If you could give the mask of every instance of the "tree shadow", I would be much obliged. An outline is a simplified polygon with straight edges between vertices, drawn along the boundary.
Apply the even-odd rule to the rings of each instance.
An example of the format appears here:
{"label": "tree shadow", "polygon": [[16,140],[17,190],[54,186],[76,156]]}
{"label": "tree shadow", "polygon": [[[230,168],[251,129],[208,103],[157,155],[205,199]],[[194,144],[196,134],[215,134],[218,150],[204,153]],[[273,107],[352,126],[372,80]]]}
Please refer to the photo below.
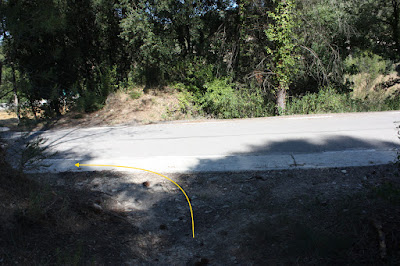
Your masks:
{"label": "tree shadow", "polygon": [[[270,141],[262,145],[248,145],[245,152],[240,152],[232,153],[227,156],[215,159],[211,158],[200,158],[197,164],[190,168],[189,172],[216,171],[225,171],[230,169],[237,171],[256,171],[260,169],[284,169],[288,168],[296,169],[300,166],[305,166],[297,164],[296,157],[302,158],[302,155],[313,158],[318,162],[326,163],[320,166],[329,167],[329,163],[336,160],[346,166],[352,165],[352,160],[361,159],[352,157],[361,154],[365,153],[368,159],[374,154],[383,154],[381,151],[393,150],[393,162],[396,158],[394,155],[395,151],[400,149],[400,142],[372,140],[365,140],[348,136],[327,136],[322,139],[312,141],[299,138],[297,139],[287,139],[283,141]],[[334,154],[339,151],[346,151],[335,157]],[[387,160],[387,155],[382,155],[382,161]],[[317,165],[311,163],[310,167]]]}
{"label": "tree shadow", "polygon": [[[354,148],[362,151],[400,149],[397,142],[370,140],[345,136],[337,137],[326,136],[322,141],[311,141],[298,138],[248,146],[247,152],[234,152],[225,157],[214,159],[201,159],[190,169],[190,173],[164,174],[180,185],[190,198],[193,207],[196,237],[192,239],[189,207],[183,194],[170,182],[159,176],[141,173],[105,171],[97,172],[69,172],[54,174],[48,179],[53,185],[70,188],[69,193],[85,199],[85,195],[96,195],[99,200],[90,196],[85,206],[95,212],[92,202],[99,205],[116,220],[107,220],[99,227],[89,226],[86,231],[78,232],[86,253],[85,261],[94,254],[107,264],[111,257],[106,254],[116,254],[121,251],[121,261],[128,261],[132,264],[148,263],[183,264],[192,265],[196,263],[227,264],[299,263],[311,263],[319,261],[325,263],[355,263],[367,249],[369,253],[363,262],[372,263],[379,261],[379,248],[371,244],[376,229],[365,226],[370,215],[384,216],[387,212],[380,212],[376,206],[384,210],[383,205],[374,205],[376,200],[367,197],[368,186],[381,183],[392,175],[392,166],[351,167],[335,169],[302,169],[294,162],[291,170],[259,171],[252,167],[252,159],[270,155],[286,156],[309,153],[322,157],[332,152]],[[97,157],[89,151],[82,155],[71,149],[57,154],[57,162],[74,157],[93,159]],[[113,131],[106,131],[82,135],[82,140],[91,134],[101,137]],[[51,144],[63,143],[65,137],[75,132],[67,132]],[[89,242],[92,233],[101,239],[96,245]],[[106,247],[117,240],[119,244],[111,251],[107,251]],[[231,165],[239,166],[235,172],[224,171],[224,164],[228,170]],[[399,239],[398,231],[393,228],[394,241]],[[346,224],[355,227],[353,233],[346,229]],[[125,231],[124,226],[130,224],[134,231]],[[348,248],[361,243],[360,250]],[[108,231],[110,224],[118,229]],[[281,169],[271,164],[270,169]],[[390,205],[386,210],[393,210]]]}

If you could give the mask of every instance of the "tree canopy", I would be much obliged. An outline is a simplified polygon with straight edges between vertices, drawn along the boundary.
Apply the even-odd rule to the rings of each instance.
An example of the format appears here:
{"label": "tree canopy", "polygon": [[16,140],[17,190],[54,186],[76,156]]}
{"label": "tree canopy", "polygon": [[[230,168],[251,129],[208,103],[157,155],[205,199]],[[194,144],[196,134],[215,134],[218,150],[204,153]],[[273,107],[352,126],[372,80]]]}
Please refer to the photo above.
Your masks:
{"label": "tree canopy", "polygon": [[[396,61],[400,56],[400,0],[275,0],[271,1],[257,0],[218,1],[214,0],[78,0],[2,0],[0,4],[2,63],[4,73],[10,72],[14,75],[3,75],[3,80],[9,78],[9,83],[13,83],[15,95],[28,101],[34,112],[36,101],[45,99],[49,102],[49,112],[58,115],[66,102],[81,102],[86,112],[100,108],[109,94],[128,81],[151,88],[181,82],[190,91],[201,96],[208,92],[206,83],[218,79],[224,79],[252,90],[262,91],[264,101],[274,101],[277,109],[284,109],[287,95],[301,95],[330,84],[342,86],[346,70],[345,63],[346,58],[358,56],[363,53],[375,54],[385,59]],[[3,81],[0,96],[10,97],[12,91]]]}

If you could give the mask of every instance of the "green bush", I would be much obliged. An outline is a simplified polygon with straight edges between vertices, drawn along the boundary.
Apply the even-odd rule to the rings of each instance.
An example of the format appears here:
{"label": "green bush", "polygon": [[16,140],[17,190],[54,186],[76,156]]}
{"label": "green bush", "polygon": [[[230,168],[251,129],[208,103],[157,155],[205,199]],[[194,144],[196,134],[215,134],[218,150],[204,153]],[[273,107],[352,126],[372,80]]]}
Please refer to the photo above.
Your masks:
{"label": "green bush", "polygon": [[90,91],[86,91],[78,98],[77,103],[77,108],[79,111],[83,111],[87,113],[90,113],[96,111],[100,109],[104,106],[105,102],[105,100],[103,96],[97,94],[96,92]]}
{"label": "green bush", "polygon": [[202,100],[202,108],[206,113],[218,118],[233,118],[256,117],[268,115],[262,95],[259,91],[250,91],[245,88],[237,88],[225,78],[226,79],[215,79],[211,82],[205,84],[206,91]]}
{"label": "green bush", "polygon": [[206,92],[204,96],[204,102],[202,106],[206,113],[211,114],[219,118],[234,118],[240,116],[239,111],[237,108],[238,102],[238,96],[231,84],[228,83],[227,79],[216,79],[211,82],[205,84]]}
{"label": "green bush", "polygon": [[80,88],[79,98],[77,100],[77,109],[88,113],[96,111],[102,108],[105,104],[105,102],[109,94],[115,91],[118,87],[116,77],[116,68],[114,67],[111,68],[107,67],[98,71],[91,79],[86,80],[84,83],[79,86]]}
{"label": "green bush", "polygon": [[361,103],[351,99],[350,94],[339,94],[334,88],[326,87],[321,89],[318,93],[308,93],[302,97],[298,98],[291,98],[287,103],[285,113],[289,115],[294,114],[306,114],[325,113],[344,112],[357,111]]}
{"label": "green bush", "polygon": [[204,93],[204,84],[212,80],[214,75],[213,76],[214,66],[207,63],[203,58],[199,57],[194,57],[192,58],[188,58],[182,61],[177,63],[175,67],[171,71],[171,76],[172,80],[175,80],[185,85],[186,89],[194,93]]}
{"label": "green bush", "polygon": [[201,106],[199,102],[200,102],[200,98],[197,97],[192,93],[186,90],[184,85],[181,83],[177,83],[174,87],[180,90],[180,92],[178,96],[179,104],[179,108],[182,113],[191,116],[202,114]]}
{"label": "green bush", "polygon": [[375,79],[381,74],[388,74],[392,69],[393,63],[389,60],[385,60],[380,56],[367,51],[359,53],[354,56],[351,55],[346,58],[344,62],[345,67],[345,71],[348,75],[347,76],[346,83],[351,83],[353,88],[358,88],[362,89],[369,90],[374,84]]}
{"label": "green bush", "polygon": [[339,93],[334,89],[330,87],[326,87],[321,89],[318,93],[309,93],[299,98],[291,98],[287,103],[285,114],[289,115],[296,114],[306,114],[327,113],[350,112],[358,112],[379,111],[396,110],[400,110],[400,95],[382,100],[376,99],[372,97],[368,97],[362,100],[360,99],[353,99],[350,93]]}
{"label": "green bush", "polygon": [[344,60],[345,68],[346,72],[350,74],[366,73],[370,75],[373,80],[380,74],[384,74],[388,72],[391,68],[392,63],[388,60],[385,60],[380,56],[368,51],[364,51],[364,52],[356,54],[355,56],[350,55]]}

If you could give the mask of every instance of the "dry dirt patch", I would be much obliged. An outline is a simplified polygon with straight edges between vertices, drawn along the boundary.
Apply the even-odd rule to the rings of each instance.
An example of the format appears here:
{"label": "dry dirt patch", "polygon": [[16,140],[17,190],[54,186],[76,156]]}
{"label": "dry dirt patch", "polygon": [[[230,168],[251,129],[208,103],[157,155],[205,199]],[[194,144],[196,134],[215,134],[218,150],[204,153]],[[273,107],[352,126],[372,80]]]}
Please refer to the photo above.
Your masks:
{"label": "dry dirt patch", "polygon": [[[133,91],[125,92],[120,91],[112,94],[108,97],[105,107],[98,111],[89,114],[75,113],[77,112],[68,113],[51,126],[56,127],[71,127],[75,126],[88,127],[98,126],[117,125],[126,124],[124,125],[149,124],[164,121],[184,119],[190,118],[180,111],[178,96],[179,92],[173,89],[166,88],[162,90],[151,90],[145,94],[142,89],[138,88]],[[133,99],[131,95],[135,96]]]}
{"label": "dry dirt patch", "polygon": [[0,127],[16,127],[18,123],[18,120],[15,114],[16,113],[5,111],[0,111]]}
{"label": "dry dirt patch", "polygon": [[[160,177],[145,173],[139,174],[112,172],[67,173],[31,176],[51,183],[55,187],[61,187],[88,193],[97,193],[102,196],[98,204],[105,210],[121,213],[138,231],[129,235],[125,232],[115,235],[113,241],[124,241],[124,247],[131,252],[122,258],[127,263],[204,265],[208,263],[215,265],[248,264],[264,265],[275,264],[385,264],[398,264],[400,260],[400,207],[399,172],[395,165],[329,169],[228,173],[178,174],[167,175],[185,189],[192,202],[197,236],[192,239],[189,208],[184,196],[174,185]],[[379,236],[380,229],[385,235],[385,255],[382,249]],[[382,225],[382,229],[376,228],[376,222]]]}

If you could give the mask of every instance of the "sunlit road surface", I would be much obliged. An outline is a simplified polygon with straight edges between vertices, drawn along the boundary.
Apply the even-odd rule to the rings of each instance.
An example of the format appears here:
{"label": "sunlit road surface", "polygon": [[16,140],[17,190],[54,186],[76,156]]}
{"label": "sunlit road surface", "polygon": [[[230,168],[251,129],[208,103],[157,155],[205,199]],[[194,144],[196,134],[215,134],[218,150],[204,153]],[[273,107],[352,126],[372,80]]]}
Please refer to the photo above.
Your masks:
{"label": "sunlit road surface", "polygon": [[[397,151],[400,147],[396,126],[400,125],[400,111],[388,112],[333,114],[228,120],[213,120],[198,122],[173,122],[142,126],[127,126],[84,128],[78,128],[40,132],[34,133],[48,139],[47,143],[52,151],[58,152],[54,158],[48,160],[52,165],[47,171],[64,171],[71,170],[78,171],[74,165],[76,162],[91,164],[110,164],[132,166],[164,172],[233,171],[333,167],[359,166],[390,163],[395,160]],[[15,138],[18,134],[6,132],[5,137]],[[94,170],[89,167],[84,170]]]}

